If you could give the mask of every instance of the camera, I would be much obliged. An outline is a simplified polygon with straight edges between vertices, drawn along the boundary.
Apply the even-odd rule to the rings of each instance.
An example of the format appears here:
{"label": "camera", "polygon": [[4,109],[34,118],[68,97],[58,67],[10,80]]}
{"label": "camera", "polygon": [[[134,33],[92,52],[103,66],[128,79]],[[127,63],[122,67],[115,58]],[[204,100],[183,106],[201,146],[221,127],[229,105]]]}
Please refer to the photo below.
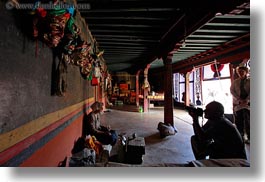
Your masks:
{"label": "camera", "polygon": [[202,118],[203,114],[203,109],[202,108],[198,108],[191,106],[185,106],[185,109],[189,112],[193,113],[198,116],[201,116]]}

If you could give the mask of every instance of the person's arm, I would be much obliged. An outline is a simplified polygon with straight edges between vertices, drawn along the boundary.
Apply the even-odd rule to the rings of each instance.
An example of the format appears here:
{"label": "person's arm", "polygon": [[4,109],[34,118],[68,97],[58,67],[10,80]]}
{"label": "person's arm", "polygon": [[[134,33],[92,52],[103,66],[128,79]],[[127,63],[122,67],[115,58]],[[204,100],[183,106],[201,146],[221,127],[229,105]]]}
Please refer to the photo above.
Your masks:
{"label": "person's arm", "polygon": [[204,142],[206,138],[205,135],[205,134],[202,128],[199,124],[198,117],[197,119],[193,119],[193,128],[195,135],[197,135],[199,139],[202,143],[203,140]]}
{"label": "person's arm", "polygon": [[105,127],[107,126],[100,125],[100,130],[103,131],[110,131],[110,127]]}
{"label": "person's arm", "polygon": [[230,92],[235,99],[240,100],[240,94],[239,96],[236,90],[237,85],[235,79],[232,83],[230,88]]}
{"label": "person's arm", "polygon": [[198,137],[201,142],[205,141],[206,138],[205,133],[199,123],[199,121],[198,117],[195,113],[189,112],[189,113],[193,120],[193,126],[194,134]]}
{"label": "person's arm", "polygon": [[250,78],[247,78],[246,85],[246,90],[248,94],[247,98],[246,99],[249,103],[250,99]]}

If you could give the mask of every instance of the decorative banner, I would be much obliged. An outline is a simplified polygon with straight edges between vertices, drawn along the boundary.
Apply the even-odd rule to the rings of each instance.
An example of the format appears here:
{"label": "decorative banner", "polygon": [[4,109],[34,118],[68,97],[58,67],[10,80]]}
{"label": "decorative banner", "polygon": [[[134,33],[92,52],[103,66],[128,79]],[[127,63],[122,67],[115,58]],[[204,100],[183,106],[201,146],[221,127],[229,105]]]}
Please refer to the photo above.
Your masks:
{"label": "decorative banner", "polygon": [[210,66],[212,71],[214,72],[213,78],[214,76],[214,78],[219,77],[221,76],[221,72],[224,67],[224,64],[216,63],[214,64],[213,64]]}

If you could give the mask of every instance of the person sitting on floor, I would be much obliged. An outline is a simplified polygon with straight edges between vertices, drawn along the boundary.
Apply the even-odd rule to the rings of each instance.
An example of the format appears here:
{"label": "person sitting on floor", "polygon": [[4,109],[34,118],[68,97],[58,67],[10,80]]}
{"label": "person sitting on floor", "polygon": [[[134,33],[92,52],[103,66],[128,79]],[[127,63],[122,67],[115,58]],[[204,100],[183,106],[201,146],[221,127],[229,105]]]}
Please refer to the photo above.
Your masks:
{"label": "person sitting on floor", "polygon": [[91,105],[92,112],[91,112],[86,116],[84,120],[85,124],[85,133],[83,134],[88,135],[95,136],[98,141],[104,145],[109,145],[107,144],[115,145],[115,144],[117,140],[117,134],[115,130],[111,130],[110,127],[102,126],[100,122],[100,114],[102,113],[103,109],[103,103],[97,101]]}
{"label": "person sitting on floor", "polygon": [[224,108],[222,104],[218,102],[214,101],[206,105],[205,116],[208,120],[205,124],[201,127],[198,120],[199,115],[196,111],[196,109],[189,110],[189,114],[193,119],[193,127],[195,135],[191,136],[191,142],[192,148],[194,155],[197,160],[206,159],[206,156],[209,156],[210,159],[218,159],[233,158],[237,158],[246,159],[246,154],[244,144],[240,134],[238,130],[229,120],[224,117]]}

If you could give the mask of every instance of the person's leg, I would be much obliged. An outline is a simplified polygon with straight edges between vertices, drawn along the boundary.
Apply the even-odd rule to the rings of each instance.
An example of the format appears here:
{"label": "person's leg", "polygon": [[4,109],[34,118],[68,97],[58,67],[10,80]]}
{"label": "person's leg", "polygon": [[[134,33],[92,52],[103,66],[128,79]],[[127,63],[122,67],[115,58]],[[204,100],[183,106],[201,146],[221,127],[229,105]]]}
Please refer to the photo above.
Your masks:
{"label": "person's leg", "polygon": [[207,155],[206,149],[203,147],[204,145],[200,143],[197,137],[198,136],[193,135],[191,138],[191,144],[194,156],[195,156],[196,160],[198,160],[205,159]]}
{"label": "person's leg", "polygon": [[96,134],[95,136],[98,141],[102,144],[104,145],[108,145],[109,143],[109,136],[106,134]]}
{"label": "person's leg", "polygon": [[237,128],[241,135],[243,140],[244,140],[244,111],[242,110],[238,110],[240,111],[236,111],[235,114],[235,123]]}
{"label": "person's leg", "polygon": [[104,145],[106,145],[111,144],[112,146],[116,144],[118,137],[118,136],[115,130],[111,130],[108,132],[106,132],[102,134],[103,133],[99,134],[98,134],[95,136],[98,141]]}
{"label": "person's leg", "polygon": [[245,131],[247,135],[249,141],[250,139],[250,110],[246,109],[244,109],[244,121]]}
{"label": "person's leg", "polygon": [[118,135],[116,131],[114,130],[110,130],[111,136],[111,137],[110,141],[111,139],[110,143],[112,146],[116,144],[118,137]]}

